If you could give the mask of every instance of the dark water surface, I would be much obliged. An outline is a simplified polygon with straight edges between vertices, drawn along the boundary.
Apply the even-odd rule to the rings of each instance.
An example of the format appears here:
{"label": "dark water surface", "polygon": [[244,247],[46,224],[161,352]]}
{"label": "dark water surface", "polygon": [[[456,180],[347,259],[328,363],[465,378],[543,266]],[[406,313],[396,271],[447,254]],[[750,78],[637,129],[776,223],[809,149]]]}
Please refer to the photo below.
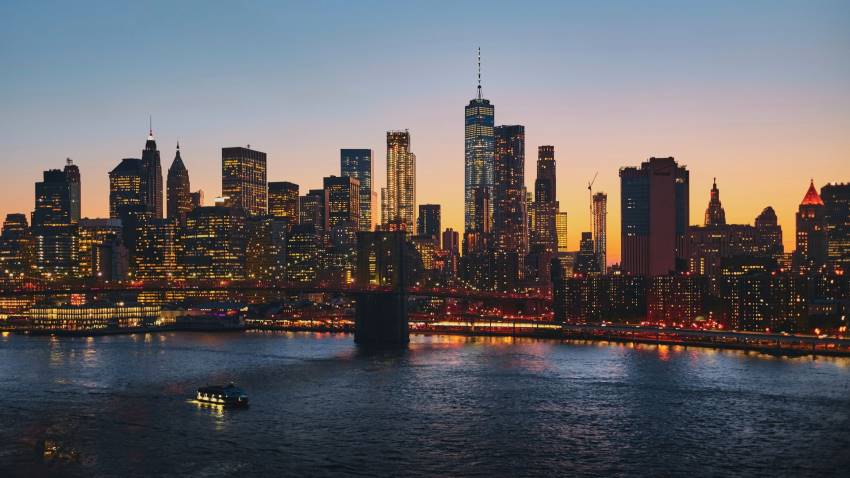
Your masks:
{"label": "dark water surface", "polygon": [[[511,339],[414,336],[408,352],[369,354],[357,350],[349,334],[251,333],[173,333],[90,338],[0,337],[0,476],[74,475],[79,476],[231,476],[235,475],[316,476],[334,475],[601,476],[850,476],[850,359],[781,359],[732,351]],[[253,402],[249,410],[220,410],[201,407],[188,400],[199,385],[234,381],[248,391]],[[45,438],[79,452],[79,462],[41,461],[35,445]]]}

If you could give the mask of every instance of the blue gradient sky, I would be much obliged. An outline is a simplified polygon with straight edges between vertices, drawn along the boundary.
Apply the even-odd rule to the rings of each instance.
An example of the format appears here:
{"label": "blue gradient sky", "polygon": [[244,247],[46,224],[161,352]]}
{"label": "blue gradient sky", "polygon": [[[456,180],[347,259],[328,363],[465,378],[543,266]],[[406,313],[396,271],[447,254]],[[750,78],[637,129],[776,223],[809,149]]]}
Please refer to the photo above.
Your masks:
{"label": "blue gradient sky", "polygon": [[609,260],[619,258],[619,166],[637,164],[649,156],[673,155],[691,169],[691,223],[701,223],[712,178],[716,175],[729,222],[749,222],[768,204],[777,209],[787,245],[793,244],[793,214],[808,185],[850,180],[850,1],[651,2],[532,2],[181,2],[4,2],[0,6],[4,27],[0,31],[0,163],[0,214],[33,210],[33,183],[45,168],[61,167],[67,155],[79,164],[83,177],[83,214],[91,217],[107,215],[108,172],[123,157],[139,157],[150,113],[166,170],[179,137],[193,189],[202,188],[209,200],[220,193],[220,147],[249,144],[269,154],[269,179],[294,181],[304,189],[320,187],[322,176],[339,173],[339,147],[369,147],[375,149],[377,185],[385,182],[385,130],[409,128],[417,158],[419,203],[442,203],[445,226],[462,229],[463,165],[463,107],[475,93],[475,48],[482,46],[485,96],[495,103],[497,124],[525,124],[527,133],[526,182],[533,185],[537,145],[556,145],[559,201],[570,214],[570,246],[576,248],[580,231],[588,229],[586,182],[598,170],[597,189],[609,192]]}

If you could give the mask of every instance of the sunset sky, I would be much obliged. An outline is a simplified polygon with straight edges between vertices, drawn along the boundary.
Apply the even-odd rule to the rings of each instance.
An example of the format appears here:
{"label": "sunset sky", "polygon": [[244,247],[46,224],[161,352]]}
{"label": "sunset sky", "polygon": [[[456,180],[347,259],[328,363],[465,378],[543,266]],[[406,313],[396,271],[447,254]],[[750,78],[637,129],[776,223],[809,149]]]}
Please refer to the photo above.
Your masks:
{"label": "sunset sky", "polygon": [[375,185],[385,184],[385,131],[409,128],[417,161],[417,203],[441,203],[444,227],[463,227],[463,107],[476,93],[476,47],[483,49],[483,95],[494,103],[496,123],[526,125],[526,182],[533,190],[537,145],[555,144],[558,173],[558,199],[569,214],[569,247],[577,249],[580,232],[588,229],[587,181],[599,171],[594,189],[609,193],[608,262],[619,262],[619,168],[656,156],[673,156],[691,170],[691,223],[701,225],[712,179],[716,176],[728,222],[750,223],[767,204],[777,209],[787,249],[793,247],[795,210],[813,177],[816,185],[850,181],[850,1],[610,2],[403,2],[120,2],[3,2],[0,6],[4,26],[0,31],[0,214],[33,211],[34,184],[44,169],[61,167],[68,156],[81,168],[83,216],[108,216],[108,173],[123,157],[141,157],[150,114],[166,172],[178,138],[193,189],[204,189],[208,203],[220,192],[220,147],[248,144],[269,154],[269,181],[293,181],[305,190],[321,187],[323,175],[339,174],[339,148],[373,148],[377,157]]}

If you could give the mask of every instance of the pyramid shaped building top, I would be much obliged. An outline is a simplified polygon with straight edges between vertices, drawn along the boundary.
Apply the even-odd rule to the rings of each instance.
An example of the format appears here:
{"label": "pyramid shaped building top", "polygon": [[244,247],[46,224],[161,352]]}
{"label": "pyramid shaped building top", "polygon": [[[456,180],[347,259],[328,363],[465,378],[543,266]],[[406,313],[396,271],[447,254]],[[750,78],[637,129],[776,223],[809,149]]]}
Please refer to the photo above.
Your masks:
{"label": "pyramid shaped building top", "polygon": [[813,179],[810,183],[810,186],[801,203],[801,205],[818,205],[822,206],[824,203],[814,186]]}

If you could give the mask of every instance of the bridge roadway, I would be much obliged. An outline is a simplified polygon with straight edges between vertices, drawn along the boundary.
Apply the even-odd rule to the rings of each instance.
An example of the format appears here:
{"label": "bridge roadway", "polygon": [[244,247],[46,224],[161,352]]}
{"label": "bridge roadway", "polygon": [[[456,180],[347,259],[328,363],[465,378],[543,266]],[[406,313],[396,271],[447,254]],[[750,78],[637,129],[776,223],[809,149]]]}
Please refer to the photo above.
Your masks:
{"label": "bridge roadway", "polygon": [[[104,284],[89,284],[71,285],[64,287],[53,285],[26,287],[12,289],[4,288],[0,289],[0,297],[37,296],[84,294],[100,294],[134,292],[223,292],[228,291],[249,292],[322,293],[341,294],[346,295],[399,293],[394,287],[337,286],[318,284],[301,284],[282,282],[236,281],[208,281],[142,282],[138,281]],[[408,287],[404,289],[404,295],[440,298],[452,298],[470,300],[502,300],[506,301],[529,300],[550,300],[552,296],[542,293],[508,293],[449,288],[430,288]]]}

